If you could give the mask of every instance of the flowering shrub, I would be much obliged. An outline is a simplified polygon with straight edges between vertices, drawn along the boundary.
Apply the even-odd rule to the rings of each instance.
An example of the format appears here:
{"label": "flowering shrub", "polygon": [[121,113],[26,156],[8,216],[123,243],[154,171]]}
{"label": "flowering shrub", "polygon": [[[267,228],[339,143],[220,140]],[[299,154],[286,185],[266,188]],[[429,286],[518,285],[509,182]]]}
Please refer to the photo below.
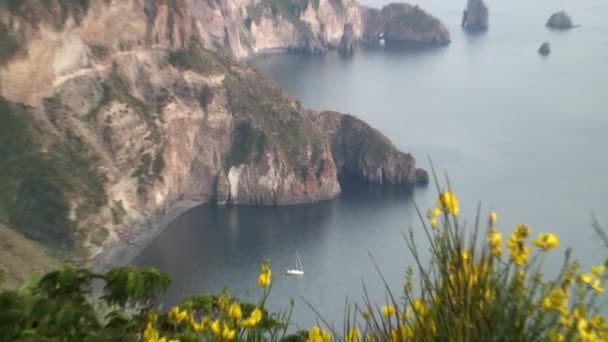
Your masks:
{"label": "flowering shrub", "polygon": [[[459,219],[460,211],[458,198],[453,191],[440,192],[437,207],[427,211],[428,222],[422,218],[423,228],[430,243],[431,258],[429,264],[420,260],[412,230],[405,239],[417,265],[408,269],[403,294],[399,300],[390,294],[391,302],[379,308],[368,300],[361,306],[355,305],[362,319],[356,316],[351,320],[352,330],[367,341],[434,341],[438,340],[465,341],[608,341],[608,326],[596,303],[599,295],[604,292],[602,285],[608,275],[603,264],[592,268],[590,273],[582,273],[578,264],[570,259],[571,251],[567,251],[563,268],[557,277],[548,280],[543,273],[543,259],[561,244],[559,237],[552,233],[541,233],[530,243],[532,229],[525,225],[516,225],[504,245],[502,233],[496,227],[498,216],[494,211],[489,213],[486,227],[476,225],[468,236]],[[417,271],[421,290],[415,295],[413,289],[413,278]],[[485,233],[483,240],[479,234],[482,229]],[[506,246],[508,256],[502,255]],[[348,331],[343,335],[350,336]]]}
{"label": "flowering shrub", "polygon": [[[430,260],[421,260],[412,230],[406,236],[406,243],[417,265],[407,269],[403,292],[398,296],[388,291],[389,303],[377,305],[366,298],[362,304],[354,303],[346,310],[344,331],[336,331],[329,327],[314,326],[309,330],[288,335],[292,306],[284,313],[268,312],[264,307],[272,287],[272,271],[267,263],[263,263],[257,280],[261,293],[257,303],[241,302],[226,292],[191,297],[164,313],[153,304],[170,284],[169,278],[155,269],[117,268],[103,275],[69,267],[50,273],[18,290],[0,292],[0,341],[135,341],[158,342],[187,341],[305,341],[318,342],[341,341],[554,341],[608,341],[608,326],[597,305],[597,300],[604,292],[603,284],[608,276],[604,264],[582,271],[567,250],[561,273],[549,280],[543,273],[543,262],[560,244],[560,238],[552,233],[540,233],[532,240],[533,229],[525,225],[517,225],[506,240],[498,228],[498,214],[493,211],[488,214],[487,224],[477,223],[468,233],[460,220],[460,204],[454,191],[439,192],[437,207],[427,211],[427,220],[420,215],[423,230],[428,238],[431,255]],[[103,289],[101,296],[93,296],[94,282],[100,282]],[[414,291],[415,278],[420,288]]]}

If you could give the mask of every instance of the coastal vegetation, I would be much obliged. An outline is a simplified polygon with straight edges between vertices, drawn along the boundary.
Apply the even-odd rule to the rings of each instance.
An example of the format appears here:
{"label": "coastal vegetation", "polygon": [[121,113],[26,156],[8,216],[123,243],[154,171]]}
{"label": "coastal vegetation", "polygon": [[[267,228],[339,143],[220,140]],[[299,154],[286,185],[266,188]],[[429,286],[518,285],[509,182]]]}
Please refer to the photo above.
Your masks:
{"label": "coastal vegetation", "polygon": [[421,228],[425,233],[431,257],[427,259],[421,256],[413,231],[406,234],[406,245],[417,265],[407,269],[401,293],[391,293],[387,284],[387,303],[373,303],[368,298],[350,304],[345,310],[344,325],[340,330],[319,316],[322,325],[312,326],[309,330],[293,331],[290,319],[294,303],[283,312],[270,312],[265,305],[272,291],[273,275],[269,263],[262,263],[258,278],[259,300],[249,303],[231,296],[228,289],[216,294],[196,295],[185,299],[181,304],[161,311],[157,299],[170,285],[170,278],[152,268],[119,267],[102,274],[68,266],[42,276],[33,276],[20,289],[0,292],[0,340],[13,341],[103,341],[112,340],[157,342],[180,341],[423,341],[449,340],[456,341],[498,340],[519,341],[605,341],[608,337],[608,326],[599,305],[604,298],[604,284],[608,275],[605,264],[601,263],[589,269],[582,269],[574,259],[570,249],[565,253],[562,270],[555,276],[548,276],[544,264],[545,259],[559,257],[554,250],[562,243],[557,235],[524,225],[516,225],[508,237],[500,233],[498,214],[494,211],[484,214],[479,210],[472,226],[464,225],[457,194],[448,187],[439,190],[437,205],[427,211],[426,216],[419,210]]}

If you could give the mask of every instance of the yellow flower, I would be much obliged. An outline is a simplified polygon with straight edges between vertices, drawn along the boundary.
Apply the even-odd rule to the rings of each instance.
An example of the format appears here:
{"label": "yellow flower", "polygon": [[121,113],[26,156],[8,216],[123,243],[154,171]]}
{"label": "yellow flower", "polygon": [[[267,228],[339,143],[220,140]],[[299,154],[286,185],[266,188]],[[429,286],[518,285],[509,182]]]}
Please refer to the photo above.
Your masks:
{"label": "yellow flower", "polygon": [[437,218],[432,218],[431,220],[430,218],[430,223],[432,228],[435,229],[438,227],[438,222]]}
{"label": "yellow flower", "polygon": [[489,222],[490,227],[493,227],[495,224],[497,220],[497,213],[495,211],[491,211],[489,217],[488,224]]}
{"label": "yellow flower", "polygon": [[241,322],[241,326],[246,327],[253,327],[255,326],[261,321],[262,317],[262,312],[259,308],[255,308],[252,312],[249,318]]}
{"label": "yellow flower", "polygon": [[415,337],[413,328],[409,325],[405,324],[400,327],[400,331],[402,339],[408,341],[414,338]]}
{"label": "yellow flower", "polygon": [[227,340],[233,340],[236,336],[236,332],[234,329],[230,329],[227,325],[224,325],[222,333],[222,337]]}
{"label": "yellow flower", "polygon": [[146,342],[154,342],[158,341],[159,337],[159,334],[157,330],[156,330],[151,322],[147,322],[146,328],[144,332],[144,338]]}
{"label": "yellow flower", "polygon": [[241,318],[242,316],[242,311],[240,306],[238,303],[234,303],[230,306],[229,311],[229,316],[234,319],[237,320]]}
{"label": "yellow flower", "polygon": [[426,305],[422,299],[416,299],[413,304],[413,309],[418,316],[422,316],[426,315],[427,311]]}
{"label": "yellow flower", "polygon": [[511,254],[511,258],[514,264],[518,266],[522,266],[528,263],[531,250],[529,247],[523,247],[523,249],[519,250],[517,250]]}
{"label": "yellow flower", "polygon": [[206,316],[202,319],[200,323],[197,323],[194,318],[193,315],[190,315],[189,320],[190,325],[193,331],[197,333],[202,331],[206,329],[210,324],[211,323],[211,319],[207,316]]}
{"label": "yellow flower", "polygon": [[314,326],[310,331],[308,337],[308,342],[330,342],[332,341],[332,337],[331,333],[322,329],[318,326]]}
{"label": "yellow flower", "polygon": [[346,342],[356,342],[360,340],[361,334],[360,330],[357,328],[352,328],[348,333],[347,335]]}
{"label": "yellow flower", "polygon": [[220,336],[222,332],[222,325],[220,321],[219,320],[215,320],[211,325],[211,330],[216,336]]}
{"label": "yellow flower", "polygon": [[551,330],[548,335],[548,338],[549,342],[565,342],[565,337],[563,334],[556,330]]}
{"label": "yellow flower", "polygon": [[587,310],[584,308],[579,306],[574,309],[572,315],[575,318],[573,319],[579,320],[583,319],[587,317]]}
{"label": "yellow flower", "polygon": [[437,207],[446,212],[455,216],[458,216],[460,211],[459,206],[459,202],[456,196],[453,192],[444,192],[440,194],[438,202]]}
{"label": "yellow flower", "polygon": [[431,220],[440,216],[441,214],[441,210],[438,208],[434,208],[436,209],[429,209],[427,212],[427,216],[429,220]]}
{"label": "yellow flower", "polygon": [[592,269],[592,273],[597,276],[601,276],[605,269],[605,267],[604,265],[600,265],[598,266],[593,266]]}
{"label": "yellow flower", "polygon": [[226,312],[228,310],[231,300],[229,294],[225,293],[222,293],[218,299],[218,303],[219,307],[222,312]]}
{"label": "yellow flower", "polygon": [[462,250],[461,252],[461,256],[462,260],[465,264],[470,262],[471,256],[471,251],[469,250]]}
{"label": "yellow flower", "polygon": [[530,248],[524,246],[525,239],[529,236],[530,231],[529,227],[523,225],[519,225],[515,227],[515,228],[507,243],[510,250],[510,257],[514,264],[518,266],[522,266],[528,263],[529,257],[531,252]]}
{"label": "yellow flower", "polygon": [[532,242],[534,245],[540,248],[544,251],[555,248],[559,247],[560,243],[558,236],[556,234],[548,233],[541,233],[543,234],[539,234],[538,238]]}
{"label": "yellow flower", "polygon": [[581,281],[597,292],[599,293],[603,293],[605,291],[604,290],[601,286],[601,282],[599,278],[593,273],[589,273],[580,276]]}
{"label": "yellow flower", "polygon": [[396,314],[396,308],[392,305],[386,305],[382,306],[382,314],[388,317],[392,316]]}
{"label": "yellow flower", "polygon": [[186,310],[182,310],[181,311],[179,307],[173,307],[170,311],[168,317],[168,318],[172,323],[177,324],[188,319],[188,313]]}
{"label": "yellow flower", "polygon": [[494,256],[499,257],[502,255],[502,234],[495,230],[493,229],[489,231],[488,236],[488,240],[491,251]]}
{"label": "yellow flower", "polygon": [[568,304],[568,295],[566,291],[562,288],[558,288],[551,291],[548,296],[543,299],[542,304],[543,308],[547,310],[557,311],[563,315],[566,315],[568,312],[567,308]]}
{"label": "yellow flower", "polygon": [[514,230],[514,234],[520,239],[524,239],[528,237],[530,234],[531,229],[528,226],[524,225],[517,225]]}
{"label": "yellow flower", "polygon": [[265,262],[262,266],[262,269],[260,274],[258,280],[259,285],[264,288],[269,287],[272,281],[272,272],[268,265]]}
{"label": "yellow flower", "polygon": [[597,334],[592,329],[588,322],[584,319],[581,319],[578,321],[577,328],[581,338],[581,341],[586,342],[595,342],[600,340],[597,338]]}

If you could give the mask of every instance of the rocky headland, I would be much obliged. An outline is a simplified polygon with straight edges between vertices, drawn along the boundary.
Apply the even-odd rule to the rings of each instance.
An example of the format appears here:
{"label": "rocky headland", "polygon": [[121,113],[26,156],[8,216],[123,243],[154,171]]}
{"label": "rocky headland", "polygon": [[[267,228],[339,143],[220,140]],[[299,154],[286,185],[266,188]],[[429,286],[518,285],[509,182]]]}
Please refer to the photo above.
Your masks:
{"label": "rocky headland", "polygon": [[428,175],[416,167],[413,156],[398,151],[385,136],[352,115],[310,112],[265,75],[235,60],[270,49],[289,49],[314,53],[341,46],[344,52],[351,53],[356,43],[375,38],[382,31],[390,41],[441,44],[449,43],[449,34],[440,22],[413,5],[389,5],[378,11],[349,0],[285,1],[104,0],[81,2],[27,0],[22,2],[0,2],[0,188],[0,222],[33,239],[91,256],[119,245],[113,250],[125,258],[132,243],[145,241],[145,231],[156,231],[167,219],[196,204],[275,205],[315,202],[340,195],[340,178],[347,175],[370,183],[410,186],[428,181]]}

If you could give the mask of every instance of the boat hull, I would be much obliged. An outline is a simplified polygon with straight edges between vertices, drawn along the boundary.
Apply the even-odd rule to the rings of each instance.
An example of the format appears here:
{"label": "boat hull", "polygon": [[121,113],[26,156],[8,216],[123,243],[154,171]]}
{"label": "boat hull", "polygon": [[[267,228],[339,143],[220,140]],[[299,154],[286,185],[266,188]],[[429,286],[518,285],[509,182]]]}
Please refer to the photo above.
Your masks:
{"label": "boat hull", "polygon": [[288,275],[303,276],[304,274],[305,273],[301,270],[294,269],[290,269],[286,271],[287,276]]}

